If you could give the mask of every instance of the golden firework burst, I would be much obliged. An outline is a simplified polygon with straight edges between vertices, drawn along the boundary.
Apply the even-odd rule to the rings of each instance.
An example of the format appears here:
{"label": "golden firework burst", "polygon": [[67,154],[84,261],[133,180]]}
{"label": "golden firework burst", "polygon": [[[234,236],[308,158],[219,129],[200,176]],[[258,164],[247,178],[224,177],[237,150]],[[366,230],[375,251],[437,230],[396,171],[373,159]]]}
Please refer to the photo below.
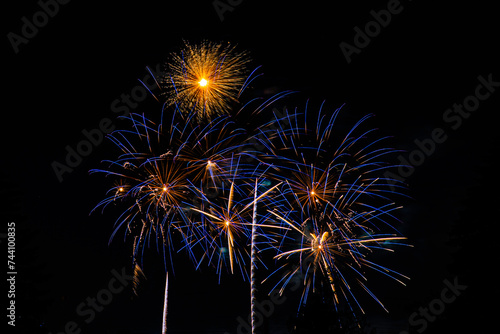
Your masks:
{"label": "golden firework burst", "polygon": [[247,53],[235,51],[235,46],[228,43],[223,44],[204,41],[193,46],[186,41],[184,47],[179,53],[172,54],[168,67],[167,73],[163,78],[163,83],[166,88],[167,105],[176,105],[183,113],[196,112],[199,119],[209,119],[216,115],[227,114],[230,108],[231,103],[236,102],[247,77],[246,65],[250,60]]}
{"label": "golden firework burst", "polygon": [[[300,236],[300,242],[296,243],[291,250],[284,251],[275,256],[275,259],[288,259],[292,256],[299,255],[301,265],[290,268],[290,263],[286,263],[282,268],[289,267],[282,281],[287,282],[295,275],[300,274],[304,283],[303,300],[307,299],[307,294],[315,289],[315,277],[323,277],[328,281],[334,303],[338,305],[341,295],[347,300],[349,295],[355,298],[352,291],[350,280],[355,282],[371,295],[379,305],[386,310],[382,303],[366,286],[364,282],[368,281],[363,270],[369,268],[383,273],[404,285],[403,279],[409,279],[408,277],[383,266],[373,263],[366,258],[366,254],[376,249],[383,249],[387,251],[393,251],[389,246],[407,238],[386,234],[376,234],[358,237],[349,235],[353,234],[345,225],[330,219],[325,227],[319,226],[325,224],[308,218],[310,227],[304,230],[305,222],[301,224],[290,220],[270,210],[270,213],[286,224],[286,226],[298,232]],[[286,282],[280,290],[282,294],[287,283]],[[356,300],[360,310],[364,313],[363,309]]]}

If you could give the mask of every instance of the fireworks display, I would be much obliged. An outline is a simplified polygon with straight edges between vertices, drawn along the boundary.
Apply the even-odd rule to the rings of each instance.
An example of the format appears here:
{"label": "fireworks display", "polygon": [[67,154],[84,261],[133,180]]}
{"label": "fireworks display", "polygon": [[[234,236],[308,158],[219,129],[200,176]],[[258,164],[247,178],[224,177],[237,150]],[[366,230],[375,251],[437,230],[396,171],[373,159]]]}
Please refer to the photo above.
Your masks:
{"label": "fireworks display", "polygon": [[[314,114],[307,110],[270,117],[269,106],[288,93],[280,93],[259,105],[251,114],[255,116],[266,112],[266,123],[255,125],[252,131],[238,124],[241,107],[230,113],[242,91],[251,80],[245,68],[249,61],[246,52],[238,53],[232,45],[204,42],[198,45],[186,44],[181,52],[172,55],[167,75],[161,78],[166,100],[157,121],[140,114],[132,114],[127,118],[131,123],[130,129],[116,131],[109,137],[122,152],[116,159],[105,161],[106,167],[92,172],[101,172],[114,179],[114,184],[98,207],[116,203],[124,207],[123,214],[116,220],[113,236],[121,230],[125,236],[134,236],[134,259],[141,265],[144,249],[153,240],[167,263],[174,251],[186,250],[197,269],[204,262],[215,269],[220,278],[224,268],[229,273],[240,272],[245,279],[249,278],[248,269],[252,270],[252,311],[255,299],[254,292],[256,263],[269,267],[276,266],[266,280],[275,280],[281,294],[292,279],[299,277],[304,286],[300,305],[305,304],[310,294],[320,290],[327,291],[335,308],[345,304],[353,312],[363,310],[355,294],[357,290],[364,290],[383,307],[382,303],[367,286],[365,270],[373,270],[403,283],[407,277],[370,260],[370,254],[380,250],[390,251],[405,239],[392,224],[397,219],[392,212],[399,208],[392,199],[399,194],[388,186],[398,182],[384,177],[384,171],[394,167],[384,161],[397,150],[381,146],[387,138],[375,136],[375,130],[362,130],[370,115],[347,128],[336,124],[341,108],[326,113],[323,106]],[[265,263],[258,255],[259,249],[273,249],[275,263]],[[251,145],[260,142],[260,150]]]}

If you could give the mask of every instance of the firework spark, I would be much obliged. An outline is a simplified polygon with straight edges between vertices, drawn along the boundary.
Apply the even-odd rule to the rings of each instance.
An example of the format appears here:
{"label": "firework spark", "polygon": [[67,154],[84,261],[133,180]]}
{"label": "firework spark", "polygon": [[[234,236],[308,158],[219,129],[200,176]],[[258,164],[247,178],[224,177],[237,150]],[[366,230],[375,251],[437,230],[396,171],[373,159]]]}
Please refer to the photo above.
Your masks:
{"label": "firework spark", "polygon": [[196,112],[199,119],[210,119],[217,115],[227,114],[233,104],[238,98],[247,81],[247,75],[246,66],[249,62],[249,58],[246,52],[236,52],[236,47],[229,44],[221,44],[204,41],[199,44],[193,45],[186,42],[181,52],[172,54],[171,60],[168,64],[168,73],[160,80],[166,88],[167,105],[175,105],[184,113]]}

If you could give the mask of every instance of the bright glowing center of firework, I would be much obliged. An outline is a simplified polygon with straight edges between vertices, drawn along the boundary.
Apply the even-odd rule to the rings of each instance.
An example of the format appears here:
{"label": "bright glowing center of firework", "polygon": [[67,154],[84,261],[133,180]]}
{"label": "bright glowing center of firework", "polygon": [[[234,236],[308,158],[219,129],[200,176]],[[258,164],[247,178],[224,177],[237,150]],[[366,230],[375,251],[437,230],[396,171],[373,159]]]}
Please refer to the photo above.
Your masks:
{"label": "bright glowing center of firework", "polygon": [[312,196],[314,196],[316,193],[313,191],[311,191],[310,194]]}
{"label": "bright glowing center of firework", "polygon": [[210,161],[207,162],[207,167],[211,167],[213,163]]}
{"label": "bright glowing center of firework", "polygon": [[119,189],[120,192],[123,192],[124,190],[123,186],[122,188],[121,186]]}
{"label": "bright glowing center of firework", "polygon": [[165,192],[168,190],[166,186],[164,186],[163,189],[164,193]]}
{"label": "bright glowing center of firework", "polygon": [[226,220],[225,223],[226,226],[229,226],[230,224],[230,222]]}
{"label": "bright glowing center of firework", "polygon": [[208,85],[208,81],[204,78],[203,78],[197,83],[202,87],[204,87]]}
{"label": "bright glowing center of firework", "polygon": [[322,249],[322,245],[321,244],[317,247],[321,250]]}

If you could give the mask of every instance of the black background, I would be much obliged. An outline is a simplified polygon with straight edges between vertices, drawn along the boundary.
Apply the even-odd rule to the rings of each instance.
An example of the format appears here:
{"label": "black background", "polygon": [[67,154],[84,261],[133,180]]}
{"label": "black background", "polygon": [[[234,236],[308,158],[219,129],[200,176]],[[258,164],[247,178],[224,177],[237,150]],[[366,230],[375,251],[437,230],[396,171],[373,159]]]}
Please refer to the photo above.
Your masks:
{"label": "black background", "polygon": [[[222,22],[211,1],[121,1],[91,2],[73,1],[60,7],[58,13],[15,53],[7,37],[8,32],[21,33],[23,15],[30,19],[40,8],[35,0],[4,4],[4,58],[1,168],[3,213],[2,234],[11,220],[17,223],[17,329],[19,333],[60,333],[68,321],[74,320],[85,333],[160,333],[164,277],[160,260],[152,251],[144,269],[148,278],[139,297],[133,297],[130,288],[117,295],[89,325],[75,312],[76,306],[107,286],[113,269],[119,270],[130,263],[130,252],[118,237],[108,246],[115,211],[89,215],[90,210],[104,197],[105,187],[102,177],[88,174],[89,169],[99,167],[99,162],[114,152],[111,144],[105,141],[59,182],[51,166],[54,161],[64,162],[66,145],[73,147],[84,138],[81,131],[96,128],[102,118],[110,118],[118,128],[121,124],[109,107],[113,101],[139,84],[137,80],[147,75],[146,66],[154,67],[182,45],[182,39],[195,42],[205,39],[237,43],[241,49],[249,50],[255,63],[263,66],[264,77],[254,85],[257,91],[296,90],[301,92],[292,101],[301,108],[309,97],[313,107],[325,100],[332,110],[345,103],[345,113],[354,118],[374,112],[374,123],[382,132],[393,135],[392,146],[411,152],[416,148],[414,140],[428,138],[434,128],[444,128],[448,137],[407,179],[413,200],[404,201],[405,208],[399,212],[404,232],[414,246],[388,258],[386,263],[412,278],[405,288],[385,279],[368,282],[390,311],[387,315],[369,298],[363,299],[369,324],[380,333],[397,333],[409,329],[408,316],[440,296],[446,278],[468,287],[424,332],[429,333],[462,331],[479,332],[497,328],[499,290],[497,281],[498,173],[495,159],[498,151],[498,113],[500,87],[455,131],[442,119],[445,111],[474,93],[480,75],[500,81],[498,42],[499,22],[494,5],[468,2],[402,1],[403,10],[348,63],[338,45],[342,42],[353,43],[355,25],[361,28],[373,19],[369,12],[387,8],[387,1],[333,2],[245,1],[225,13]],[[180,255],[175,277],[171,278],[169,329],[171,333],[236,333],[238,316],[248,316],[248,285],[239,278],[223,276],[221,286],[212,270],[197,272]],[[270,318],[267,325],[271,333],[284,333],[298,303],[293,294]],[[160,107],[149,97],[135,111],[141,112]],[[6,258],[6,240],[2,237],[2,252]]]}

